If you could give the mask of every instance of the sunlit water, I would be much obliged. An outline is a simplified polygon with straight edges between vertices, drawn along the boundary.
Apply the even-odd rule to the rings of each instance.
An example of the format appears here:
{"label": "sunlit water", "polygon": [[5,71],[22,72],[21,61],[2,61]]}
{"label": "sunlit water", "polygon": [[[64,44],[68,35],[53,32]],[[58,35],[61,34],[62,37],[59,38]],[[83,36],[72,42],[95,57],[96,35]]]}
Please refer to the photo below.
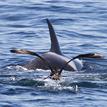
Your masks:
{"label": "sunlit water", "polygon": [[[107,53],[106,55],[107,49],[107,0],[0,0],[0,107],[61,107],[106,107],[107,105]],[[18,55],[10,53],[9,50],[14,47],[19,48],[32,50],[40,53],[48,51],[50,47],[50,41],[48,29],[46,21],[46,17],[50,19],[55,29],[60,43],[61,49],[66,56],[71,58],[72,57],[82,53],[96,52],[100,53],[106,57],[103,59],[83,59],[84,66],[83,70],[76,72],[71,73],[66,71],[62,73],[61,81],[54,81],[50,79],[43,79],[48,76],[50,72],[42,70],[27,70],[18,65],[25,63],[34,58],[34,57],[26,55]]]}

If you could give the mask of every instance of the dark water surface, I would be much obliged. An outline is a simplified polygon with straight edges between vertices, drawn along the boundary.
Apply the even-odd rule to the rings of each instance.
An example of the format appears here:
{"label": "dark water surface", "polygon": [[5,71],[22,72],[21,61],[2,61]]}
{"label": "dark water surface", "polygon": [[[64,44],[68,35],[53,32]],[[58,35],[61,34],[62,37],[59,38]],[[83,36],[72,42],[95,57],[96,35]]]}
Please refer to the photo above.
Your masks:
{"label": "dark water surface", "polygon": [[[63,107],[107,107],[107,46],[107,0],[0,0],[0,107]],[[65,72],[62,74],[63,76],[60,81],[53,81],[48,79],[44,80],[43,78],[49,75],[49,71],[44,72],[43,70],[39,70],[33,71],[25,70],[17,64],[27,63],[25,62],[34,58],[35,57],[25,55],[21,55],[11,54],[9,51],[12,47],[28,49],[41,53],[49,50],[50,46],[50,42],[48,30],[45,18],[49,18],[53,24],[56,31],[61,48],[65,56],[71,57],[75,56],[81,53],[96,52],[103,54],[106,57],[103,59],[83,59],[84,67],[82,71],[77,72],[73,73],[69,72]],[[13,64],[17,65],[18,66],[13,66]]]}

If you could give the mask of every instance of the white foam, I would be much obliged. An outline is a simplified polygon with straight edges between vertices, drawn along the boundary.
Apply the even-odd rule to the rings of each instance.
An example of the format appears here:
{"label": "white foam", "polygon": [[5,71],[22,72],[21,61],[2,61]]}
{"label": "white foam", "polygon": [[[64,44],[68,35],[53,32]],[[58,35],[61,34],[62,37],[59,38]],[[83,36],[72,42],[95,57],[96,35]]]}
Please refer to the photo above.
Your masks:
{"label": "white foam", "polygon": [[61,85],[61,83],[65,80],[63,79],[59,80],[61,81],[57,80],[53,80],[49,78],[48,78],[44,80],[45,84],[44,87],[48,89],[50,89],[50,88],[54,90],[60,90],[60,91],[64,90],[68,90],[74,92],[78,92],[78,86],[77,85],[73,86],[75,85],[71,86],[66,86],[66,83],[65,85]]}

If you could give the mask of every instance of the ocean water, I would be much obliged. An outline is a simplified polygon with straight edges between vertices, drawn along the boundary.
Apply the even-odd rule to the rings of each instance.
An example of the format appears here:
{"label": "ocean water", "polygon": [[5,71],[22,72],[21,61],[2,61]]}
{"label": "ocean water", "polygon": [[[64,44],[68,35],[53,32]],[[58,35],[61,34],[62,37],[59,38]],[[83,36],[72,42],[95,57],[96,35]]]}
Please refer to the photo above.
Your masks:
{"label": "ocean water", "polygon": [[[61,107],[107,107],[107,46],[107,0],[0,0],[0,107]],[[37,52],[41,54],[49,50],[50,46],[50,41],[48,29],[46,21],[47,17],[51,21],[55,29],[63,54],[68,57],[71,58],[77,55],[84,53],[96,52],[104,55],[104,59],[83,59],[84,66],[81,71],[73,72],[63,71],[62,76],[60,81],[55,81],[48,79],[43,79],[49,75],[50,71],[38,70],[27,70],[19,65],[26,63],[30,60],[34,59],[34,56],[24,55],[18,55],[10,53],[10,49],[14,47],[16,48],[27,49]]]}

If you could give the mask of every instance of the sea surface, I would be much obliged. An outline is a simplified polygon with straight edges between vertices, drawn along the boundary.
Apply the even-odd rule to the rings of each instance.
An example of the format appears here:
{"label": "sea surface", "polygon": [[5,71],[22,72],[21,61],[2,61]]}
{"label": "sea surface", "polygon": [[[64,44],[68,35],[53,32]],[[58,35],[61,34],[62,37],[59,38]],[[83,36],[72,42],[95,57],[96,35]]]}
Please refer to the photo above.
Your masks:
{"label": "sea surface", "polygon": [[[0,107],[107,107],[107,0],[0,0]],[[49,35],[48,28],[46,21],[47,17],[53,25],[56,32],[61,49],[64,55],[70,58],[80,54],[89,53],[94,52],[99,53],[105,57],[101,59],[82,59],[84,66],[82,70],[74,72],[64,71],[62,73],[61,80],[56,81],[49,79],[44,79],[50,74],[50,70],[46,70],[48,71],[38,69],[36,70],[27,70],[20,65],[27,63],[36,57],[28,55],[21,55],[10,53],[10,49],[15,48],[26,49],[34,51],[40,53],[47,52],[50,48],[50,39]]]}

